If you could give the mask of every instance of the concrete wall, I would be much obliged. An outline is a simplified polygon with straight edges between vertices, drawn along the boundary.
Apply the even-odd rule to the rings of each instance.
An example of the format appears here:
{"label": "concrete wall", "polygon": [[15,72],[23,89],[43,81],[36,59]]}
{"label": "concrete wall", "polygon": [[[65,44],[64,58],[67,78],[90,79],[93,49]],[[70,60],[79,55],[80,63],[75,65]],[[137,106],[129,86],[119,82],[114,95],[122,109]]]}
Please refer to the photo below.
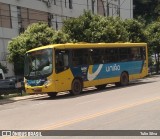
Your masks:
{"label": "concrete wall", "polygon": [[121,10],[120,12],[120,16],[122,19],[131,18],[132,20],[133,16],[133,0],[125,0],[123,3],[123,0],[121,0],[120,6]]}
{"label": "concrete wall", "polygon": [[5,67],[6,65],[9,70],[8,74],[5,76],[13,76],[14,74],[14,68],[12,64],[8,62],[7,61],[8,48],[7,45],[8,47],[8,42],[13,38],[17,36],[19,34],[18,32],[18,28],[17,13],[17,7],[12,5],[10,7],[11,11],[14,11],[12,12],[11,13],[11,18],[12,16],[11,20],[12,28],[4,28],[0,27],[0,61]]}

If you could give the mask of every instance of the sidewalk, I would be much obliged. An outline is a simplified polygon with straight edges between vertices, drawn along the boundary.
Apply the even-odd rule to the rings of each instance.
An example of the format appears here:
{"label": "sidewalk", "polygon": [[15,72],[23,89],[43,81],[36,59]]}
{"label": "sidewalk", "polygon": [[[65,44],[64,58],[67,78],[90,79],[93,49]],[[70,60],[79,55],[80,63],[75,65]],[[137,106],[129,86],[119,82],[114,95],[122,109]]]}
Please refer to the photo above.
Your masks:
{"label": "sidewalk", "polygon": [[40,98],[46,96],[46,94],[42,94],[44,95],[32,95],[20,96],[9,98],[4,99],[0,99],[0,105],[7,104],[8,103],[12,103],[18,101],[30,99]]}

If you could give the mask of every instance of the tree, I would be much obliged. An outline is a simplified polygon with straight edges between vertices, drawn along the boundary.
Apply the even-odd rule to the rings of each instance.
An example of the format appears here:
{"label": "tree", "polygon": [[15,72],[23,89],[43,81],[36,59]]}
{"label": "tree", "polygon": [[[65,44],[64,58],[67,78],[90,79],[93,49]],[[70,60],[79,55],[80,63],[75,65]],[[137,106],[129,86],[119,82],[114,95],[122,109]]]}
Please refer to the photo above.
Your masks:
{"label": "tree", "polygon": [[138,18],[136,17],[140,16],[146,20],[148,22],[146,23],[151,23],[153,21],[157,20],[157,19],[160,15],[160,0],[136,0],[132,1],[134,2],[134,7],[135,5],[134,12],[134,18]]}
{"label": "tree", "polygon": [[68,35],[62,32],[64,31],[60,30],[57,30],[59,31],[56,31],[52,38],[52,40],[51,40],[53,44],[57,44],[70,42],[69,35]]}
{"label": "tree", "polygon": [[93,43],[102,42],[119,42],[119,41],[123,42],[128,41],[128,34],[124,26],[124,25],[123,21],[119,18],[109,17],[104,17],[99,15],[91,14],[91,12],[87,12],[85,11],[83,15],[82,15],[77,18],[72,18],[64,21],[64,24],[62,30],[63,31],[67,34],[69,35],[70,39],[74,42],[89,42]]}
{"label": "tree", "polygon": [[145,25],[139,21],[135,19],[126,19],[124,22],[126,30],[127,30],[129,39],[129,42],[145,42],[146,40],[145,34],[144,33]]}
{"label": "tree", "polygon": [[156,65],[156,71],[158,74],[160,62],[160,23],[159,21],[155,21],[157,22],[154,22],[148,25],[146,29],[145,34],[146,34],[149,46],[149,49],[150,53],[154,54],[155,55]]}
{"label": "tree", "polygon": [[[61,32],[57,32],[52,28],[48,26],[48,24],[40,22],[39,23],[35,23],[29,26],[24,33],[19,35],[19,36],[15,38],[10,42],[8,47],[9,51],[9,61],[13,63],[14,63],[15,70],[15,74],[23,74],[24,60],[24,55],[26,52],[27,51],[33,48],[34,48],[47,45],[49,44],[58,43],[63,43],[67,41],[67,35],[66,35]],[[58,35],[62,36],[61,37],[60,39]]]}

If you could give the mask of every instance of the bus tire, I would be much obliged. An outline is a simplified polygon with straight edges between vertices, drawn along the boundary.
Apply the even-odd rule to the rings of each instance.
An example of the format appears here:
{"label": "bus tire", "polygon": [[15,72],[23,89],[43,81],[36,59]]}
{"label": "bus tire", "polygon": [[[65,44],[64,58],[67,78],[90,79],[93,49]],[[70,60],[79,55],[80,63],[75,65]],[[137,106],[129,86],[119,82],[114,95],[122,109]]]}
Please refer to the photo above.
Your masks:
{"label": "bus tire", "polygon": [[81,80],[77,79],[74,79],[72,83],[71,89],[70,93],[72,94],[70,95],[79,95],[82,91],[83,86]]}
{"label": "bus tire", "polygon": [[50,92],[48,93],[47,93],[49,97],[54,98],[58,95],[57,94],[56,92]]}
{"label": "bus tire", "polygon": [[106,88],[106,84],[102,84],[104,85],[100,85],[94,86],[99,90],[101,90]]}
{"label": "bus tire", "polygon": [[117,87],[121,86],[120,82],[116,82],[115,84]]}
{"label": "bus tire", "polygon": [[129,76],[127,72],[122,72],[120,79],[120,85],[123,86],[127,86],[129,83]]}

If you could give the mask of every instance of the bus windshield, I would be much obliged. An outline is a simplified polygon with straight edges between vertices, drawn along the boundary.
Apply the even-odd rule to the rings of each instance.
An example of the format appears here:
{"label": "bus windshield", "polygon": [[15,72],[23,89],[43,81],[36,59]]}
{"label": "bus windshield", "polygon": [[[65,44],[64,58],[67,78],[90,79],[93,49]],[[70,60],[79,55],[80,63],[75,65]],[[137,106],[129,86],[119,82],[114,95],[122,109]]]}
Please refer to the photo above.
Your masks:
{"label": "bus windshield", "polygon": [[37,50],[37,51],[27,53],[25,56],[25,65],[24,74],[26,78],[27,79],[31,78],[34,79],[42,77],[46,77],[50,75],[52,73],[53,67],[53,62],[52,49],[48,48],[48,49]]}

